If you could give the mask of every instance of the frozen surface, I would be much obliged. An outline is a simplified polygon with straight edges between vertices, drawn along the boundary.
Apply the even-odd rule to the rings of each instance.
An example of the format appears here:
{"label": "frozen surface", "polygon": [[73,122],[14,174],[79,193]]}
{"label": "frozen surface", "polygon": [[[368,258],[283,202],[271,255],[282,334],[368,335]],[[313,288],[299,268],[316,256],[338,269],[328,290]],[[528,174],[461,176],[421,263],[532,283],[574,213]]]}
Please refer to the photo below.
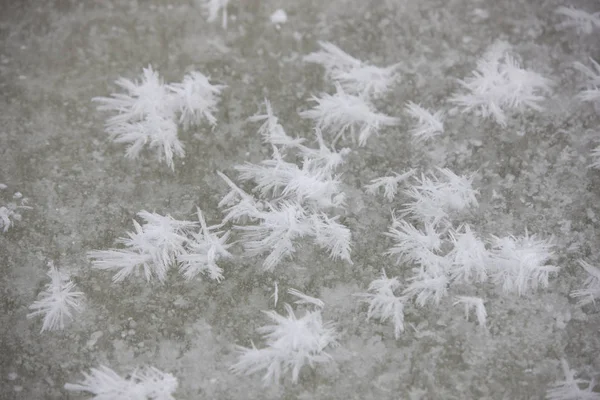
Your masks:
{"label": "frozen surface", "polygon": [[[104,363],[122,374],[139,365],[152,365],[179,378],[178,399],[539,399],[560,374],[560,359],[565,357],[575,370],[600,374],[600,314],[595,306],[581,308],[567,295],[586,278],[576,259],[598,261],[600,172],[588,169],[590,147],[599,133],[600,114],[592,105],[573,99],[583,79],[571,63],[600,57],[599,30],[587,36],[555,29],[560,18],[553,12],[563,1],[430,0],[230,1],[228,27],[206,22],[201,0],[97,1],[3,1],[0,25],[0,181],[8,186],[0,195],[20,191],[31,200],[22,220],[0,238],[0,399],[87,399],[62,391],[63,384],[82,379],[80,372]],[[342,172],[349,205],[343,219],[354,235],[353,264],[332,261],[309,245],[273,273],[260,272],[261,260],[239,257],[223,264],[225,278],[221,283],[197,280],[186,282],[175,273],[163,285],[131,280],[112,286],[109,273],[91,270],[86,251],[108,248],[131,227],[131,219],[143,209],[188,219],[199,205],[213,223],[222,217],[216,205],[227,190],[214,171],[233,173],[233,165],[268,158],[269,151],[256,133],[257,126],[246,122],[267,96],[288,132],[309,138],[311,125],[298,116],[312,94],[332,89],[318,66],[302,64],[301,57],[316,49],[318,40],[331,41],[356,57],[381,66],[399,63],[403,78],[378,105],[387,115],[401,115],[407,100],[440,109],[458,88],[456,80],[471,73],[479,56],[496,38],[510,42],[526,66],[557,82],[543,112],[528,112],[510,119],[506,128],[468,114],[448,116],[444,133],[426,145],[413,146],[407,136],[411,120],[371,138],[365,147],[356,146]],[[384,253],[391,244],[382,234],[390,223],[390,209],[402,205],[365,194],[363,188],[371,179],[412,167],[429,168],[446,166],[457,172],[477,171],[476,186],[480,188],[480,208],[467,219],[481,234],[522,234],[525,230],[555,239],[560,273],[547,289],[519,298],[502,294],[496,287],[481,285],[473,294],[486,298],[489,334],[482,333],[449,298],[438,307],[427,307],[406,314],[407,331],[395,341],[392,326],[366,320],[366,308],[350,295],[363,291],[384,267],[395,276],[400,270]],[[186,158],[176,160],[174,172],[151,157],[127,160],[123,146],[109,142],[102,127],[107,115],[96,110],[90,98],[111,94],[117,77],[135,78],[149,63],[171,82],[196,68],[227,87],[219,107],[218,124],[179,133],[186,147]],[[338,323],[341,347],[331,350],[335,363],[302,371],[299,382],[263,389],[259,376],[235,377],[228,370],[236,360],[235,346],[261,341],[255,329],[265,323],[261,310],[271,309],[274,282],[281,288],[294,287],[325,301],[324,317]],[[41,321],[26,319],[27,309],[45,283],[47,261],[69,271],[87,298],[84,311],[64,331],[39,333]],[[280,8],[288,15],[286,24],[273,25],[269,17]],[[581,1],[576,6],[598,12],[598,1]]]}

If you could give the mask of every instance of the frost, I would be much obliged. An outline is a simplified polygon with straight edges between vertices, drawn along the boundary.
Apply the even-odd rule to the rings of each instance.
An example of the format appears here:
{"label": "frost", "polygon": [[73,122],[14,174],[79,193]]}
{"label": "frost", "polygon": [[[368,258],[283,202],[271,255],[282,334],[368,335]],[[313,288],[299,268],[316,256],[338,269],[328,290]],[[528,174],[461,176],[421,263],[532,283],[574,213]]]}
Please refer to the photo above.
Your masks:
{"label": "frost", "polygon": [[283,203],[279,206],[271,206],[269,210],[259,212],[254,216],[259,223],[255,225],[236,226],[235,228],[242,231],[242,245],[249,256],[254,256],[268,253],[263,263],[264,269],[270,271],[284,259],[293,255],[296,249],[294,245],[295,240],[311,233],[311,227],[304,210],[298,203]]}
{"label": "frost", "polygon": [[330,252],[330,258],[335,260],[339,258],[352,264],[350,255],[351,249],[351,232],[346,226],[337,222],[338,216],[330,218],[325,213],[313,214],[311,221],[316,244]]}
{"label": "frost", "polygon": [[558,272],[558,267],[546,264],[547,260],[551,259],[554,255],[552,251],[553,245],[550,240],[538,239],[535,234],[530,236],[527,232],[523,236],[517,237],[512,236],[502,237],[493,236],[492,245],[492,261],[495,271],[493,277],[494,283],[501,284],[505,293],[517,293],[520,297],[530,290],[534,290],[540,287],[547,287],[549,283],[549,276]]}
{"label": "frost", "polygon": [[575,378],[576,371],[570,369],[566,360],[562,358],[561,364],[565,378],[564,380],[558,381],[552,384],[550,388],[546,392],[546,400],[600,400],[600,393],[594,392],[592,391],[596,385],[595,379],[589,380]]}
{"label": "frost", "polygon": [[404,306],[405,298],[396,296],[394,292],[400,287],[400,283],[396,277],[392,278],[387,277],[385,270],[382,270],[382,277],[371,282],[368,289],[368,293],[360,293],[355,296],[363,297],[365,302],[369,303],[367,315],[367,319],[379,319],[382,323],[388,320],[392,320],[394,325],[394,333],[396,340],[404,330]]}
{"label": "frost", "polygon": [[467,320],[471,309],[475,309],[475,314],[479,324],[482,328],[486,328],[486,322],[487,314],[484,303],[483,299],[478,297],[464,296],[457,296],[454,305],[463,304],[465,312],[465,317]]}
{"label": "frost", "polygon": [[185,252],[177,256],[177,261],[180,262],[180,270],[186,279],[190,280],[200,273],[204,273],[214,280],[219,281],[223,279],[222,270],[217,264],[220,259],[233,257],[227,249],[232,245],[226,243],[230,235],[230,230],[224,233],[214,231],[221,226],[214,226],[208,227],[200,208],[197,213],[201,231],[191,234],[191,239],[187,242]]}
{"label": "frost", "polygon": [[391,202],[394,198],[397,193],[398,188],[398,184],[405,181],[415,173],[415,169],[411,169],[406,172],[399,174],[395,172],[393,176],[389,176],[377,178],[372,180],[370,184],[365,186],[366,192],[373,195],[377,194],[377,193],[382,186],[384,189],[384,196],[387,200]]}
{"label": "frost", "polygon": [[182,83],[166,85],[157,73],[150,66],[144,69],[140,81],[133,81],[120,77],[115,83],[127,93],[115,93],[108,97],[94,97],[93,101],[101,103],[97,109],[117,113],[106,121],[106,131],[113,142],[129,144],[125,156],[135,160],[146,146],[155,153],[158,160],[163,161],[174,170],[173,156],[184,157],[184,145],[178,140],[178,119],[186,128],[199,123],[203,118],[213,125],[217,122],[213,114],[223,85],[211,85],[207,77],[197,71],[187,75]]}
{"label": "frost", "polygon": [[281,9],[277,10],[271,14],[270,19],[271,23],[276,24],[283,24],[287,22],[287,15],[285,11]]}
{"label": "frost", "polygon": [[73,312],[78,312],[82,309],[83,292],[74,291],[76,287],[68,275],[58,270],[51,261],[48,264],[49,269],[47,276],[51,279],[50,283],[46,284],[45,289],[38,296],[38,300],[28,307],[32,312],[27,315],[27,319],[39,316],[43,316],[43,322],[41,332],[47,331],[60,330],[64,329],[65,325],[65,319],[73,320]]}
{"label": "frost", "polygon": [[419,105],[412,102],[408,102],[405,108],[406,111],[409,115],[417,120],[416,124],[410,131],[413,137],[416,142],[424,142],[443,133],[444,131],[444,112],[439,111],[432,113]]}
{"label": "frost", "polygon": [[76,384],[66,383],[64,387],[66,391],[87,392],[94,395],[93,399],[98,400],[174,400],[173,394],[176,390],[178,386],[178,380],[172,375],[161,371],[153,367],[148,367],[134,370],[128,378],[123,378],[111,369],[105,366],[101,366],[98,368],[92,368],[89,374],[84,372],[84,380]]}
{"label": "frost", "polygon": [[558,26],[559,29],[569,29],[574,28],[579,35],[586,34],[591,34],[595,28],[600,28],[600,12],[592,13],[570,6],[569,7],[562,6],[557,8],[555,12],[565,18]]}
{"label": "frost", "polygon": [[180,113],[179,123],[183,124],[184,129],[188,129],[191,126],[199,125],[205,118],[211,126],[216,125],[217,121],[213,113],[217,112],[217,106],[222,90],[227,87],[224,85],[214,85],[210,83],[209,78],[199,72],[194,71],[185,76],[182,83],[176,83],[168,85],[168,89],[175,95],[173,107]]}
{"label": "frost", "polygon": [[552,81],[535,72],[521,68],[519,61],[509,53],[510,46],[503,42],[496,42],[477,63],[477,68],[472,75],[464,80],[459,80],[460,85],[465,89],[467,93],[453,95],[450,101],[462,107],[464,112],[475,110],[479,111],[484,118],[492,118],[502,126],[506,126],[508,120],[505,112],[509,110],[522,111],[528,107],[540,112],[542,108],[539,104],[544,98],[543,94],[549,92]]}
{"label": "frost", "polygon": [[[330,322],[323,322],[321,311],[321,301],[293,291],[293,295],[305,300],[308,305],[315,305],[316,309],[312,310],[306,310],[301,317],[297,317],[289,304],[284,304],[287,313],[287,317],[281,315],[274,311],[262,311],[274,324],[261,327],[256,330],[263,335],[266,347],[258,350],[253,343],[251,348],[239,347],[240,355],[238,362],[231,367],[232,373],[249,375],[260,372],[264,372],[262,380],[265,386],[279,383],[283,376],[291,374],[292,382],[297,383],[301,369],[306,365],[313,367],[317,364],[331,362],[331,357],[325,350],[329,347],[338,346],[337,335],[334,324]],[[312,301],[306,301],[309,297]]]}
{"label": "frost", "polygon": [[397,118],[378,113],[370,103],[362,97],[352,94],[346,93],[340,84],[336,82],[336,92],[333,96],[323,92],[320,97],[313,96],[311,100],[317,103],[311,110],[304,111],[300,113],[301,117],[314,120],[318,128],[326,132],[330,132],[335,135],[333,142],[335,142],[349,130],[353,138],[357,133],[359,146],[364,146],[369,138],[374,134],[377,134],[382,127],[389,126],[395,126],[400,124],[400,120]]}
{"label": "frost", "polygon": [[403,292],[403,295],[408,298],[413,298],[416,304],[422,307],[428,303],[432,303],[436,306],[440,304],[442,298],[447,295],[448,286],[450,282],[447,276],[435,268],[429,268],[421,267],[416,275],[408,279],[411,282]]}
{"label": "frost", "polygon": [[458,175],[446,168],[437,168],[437,174],[431,173],[427,175],[423,174],[421,178],[417,178],[416,184],[406,190],[406,194],[414,200],[412,202],[405,204],[404,213],[410,215],[424,223],[429,223],[436,225],[442,222],[448,223],[450,218],[455,214],[470,208],[478,206],[477,196],[479,191],[472,189],[473,175]]}
{"label": "frost", "polygon": [[426,223],[424,227],[424,232],[418,229],[408,222],[404,220],[399,220],[393,215],[393,221],[389,230],[385,235],[392,238],[395,241],[394,246],[385,254],[396,255],[399,263],[406,262],[420,262],[426,265],[430,265],[432,259],[436,258],[435,252],[440,250],[442,243],[440,235],[432,224]]}
{"label": "frost", "polygon": [[577,97],[583,101],[595,101],[600,100],[600,64],[590,57],[590,61],[592,65],[592,69],[583,64],[578,62],[574,63],[574,67],[579,71],[585,75],[588,80],[587,84],[587,88],[583,90],[579,93]]}
{"label": "frost", "polygon": [[[32,209],[28,205],[27,207],[28,199],[22,196],[21,192],[16,192],[13,196],[11,201],[4,205],[0,207],[0,229],[5,233],[14,225],[15,221],[19,221],[22,219],[21,210]],[[6,189],[6,185],[2,185],[1,190]]]}
{"label": "frost", "polygon": [[583,260],[578,260],[579,264],[586,272],[588,276],[583,284],[583,288],[575,290],[570,293],[571,297],[579,298],[578,305],[586,305],[591,303],[595,303],[595,299],[600,297],[600,269]]}
{"label": "frost", "polygon": [[325,69],[327,77],[340,84],[343,89],[350,94],[365,97],[379,97],[386,93],[398,78],[397,71],[398,65],[394,65],[383,68],[371,65],[363,62],[351,56],[330,42],[319,41],[321,50],[303,57],[305,62],[314,63],[322,65]]}
{"label": "frost", "polygon": [[256,122],[264,121],[257,132],[262,136],[264,142],[268,143],[274,146],[281,146],[284,148],[292,148],[300,146],[304,142],[304,138],[293,138],[287,135],[283,127],[279,122],[278,118],[274,115],[271,104],[266,98],[264,101],[266,110],[266,114],[261,114],[255,115],[249,118],[249,121]]}
{"label": "frost", "polygon": [[137,275],[142,267],[147,282],[155,278],[161,282],[165,281],[168,269],[176,263],[178,257],[186,252],[185,245],[189,230],[196,225],[192,222],[175,220],[170,215],[164,216],[143,210],[136,215],[145,222],[141,225],[134,219],[135,232],[129,232],[127,237],[118,239],[117,242],[123,245],[123,249],[100,250],[88,252],[88,257],[92,259],[93,268],[104,270],[115,270],[119,271],[113,276],[113,282],[120,282],[132,275]]}
{"label": "frost", "polygon": [[491,257],[489,251],[485,248],[485,243],[478,238],[471,230],[470,225],[462,225],[462,233],[460,228],[449,233],[449,234],[454,247],[446,257],[450,259],[451,263],[449,272],[450,276],[453,281],[457,280],[461,282],[468,283],[473,281],[481,283],[486,281],[488,277],[487,273],[487,269],[491,261]]}

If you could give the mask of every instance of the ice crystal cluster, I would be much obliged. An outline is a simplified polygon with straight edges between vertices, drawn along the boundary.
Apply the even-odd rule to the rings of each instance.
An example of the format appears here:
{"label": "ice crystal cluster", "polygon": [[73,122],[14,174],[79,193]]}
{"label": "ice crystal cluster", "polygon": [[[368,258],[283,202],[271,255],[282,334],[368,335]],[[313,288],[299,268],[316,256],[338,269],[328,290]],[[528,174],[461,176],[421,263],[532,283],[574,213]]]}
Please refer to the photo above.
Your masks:
{"label": "ice crystal cluster", "polygon": [[198,209],[198,222],[177,220],[169,215],[165,216],[143,210],[138,213],[138,217],[144,221],[143,225],[134,220],[135,232],[129,232],[127,236],[116,241],[122,247],[113,249],[92,251],[87,254],[92,260],[93,267],[100,270],[117,271],[113,277],[113,282],[120,282],[133,275],[139,275],[141,271],[148,282],[155,279],[161,282],[165,281],[170,268],[177,266],[184,277],[189,280],[202,273],[214,280],[220,281],[223,277],[222,270],[217,264],[220,259],[232,257],[228,251],[229,245],[227,241],[230,232],[221,232],[216,230],[219,226],[207,226],[202,211]]}
{"label": "ice crystal cluster", "polygon": [[165,84],[159,74],[151,66],[144,68],[140,81],[134,81],[121,77],[115,83],[126,93],[116,93],[109,97],[97,97],[92,99],[100,104],[98,109],[115,113],[106,123],[106,130],[112,140],[118,143],[128,144],[126,157],[136,159],[145,147],[155,153],[159,161],[163,161],[174,170],[173,156],[184,157],[184,144],[178,138],[178,123],[186,129],[201,124],[205,119],[211,126],[217,124],[214,114],[221,92],[225,86],[211,83],[205,75],[195,71],[185,76],[182,83]]}
{"label": "ice crystal cluster", "polygon": [[[28,206],[27,207],[28,199],[24,197],[20,192],[15,192],[9,202],[1,206],[0,207],[0,230],[5,233],[15,224],[15,221],[20,221],[22,217],[21,212],[24,210],[32,208]],[[0,184],[0,192],[7,190],[7,185],[3,184]]]}
{"label": "ice crystal cluster", "polygon": [[292,288],[287,292],[299,298],[294,303],[306,306],[302,312],[302,316],[298,317],[290,304],[283,304],[288,316],[284,316],[272,310],[262,312],[274,323],[257,328],[265,342],[265,347],[260,349],[256,348],[253,343],[251,348],[239,347],[240,355],[238,362],[231,367],[232,372],[239,374],[245,374],[264,373],[262,380],[265,385],[277,383],[287,375],[291,375],[291,379],[294,384],[298,381],[301,369],[305,366],[313,366],[331,361],[331,356],[325,351],[329,347],[334,347],[338,345],[337,339],[338,335],[333,323],[323,321],[322,310],[324,303],[320,300],[306,295]]}
{"label": "ice crystal cluster", "polygon": [[540,103],[545,99],[544,95],[550,92],[552,81],[533,71],[522,68],[520,61],[510,52],[510,46],[505,42],[498,41],[488,49],[484,55],[477,63],[477,69],[468,77],[459,81],[465,92],[454,95],[450,100],[461,108],[463,112],[476,111],[485,118],[490,118],[503,127],[507,125],[507,117],[506,112],[528,109],[539,111],[543,109]]}
{"label": "ice crystal cluster", "polygon": [[45,289],[39,293],[38,298],[29,308],[32,312],[27,315],[28,319],[40,316],[44,317],[41,332],[47,331],[60,330],[64,329],[66,321],[73,319],[74,314],[81,311],[84,292],[75,291],[76,287],[75,283],[71,281],[68,274],[59,270],[55,267],[53,262],[49,262],[47,275],[50,279],[49,283],[45,285]]}
{"label": "ice crystal cluster", "polygon": [[92,368],[89,374],[84,372],[84,380],[77,383],[68,383],[64,386],[67,391],[82,392],[86,392],[94,395],[93,399],[98,400],[174,400],[173,395],[178,386],[178,380],[172,374],[163,372],[153,367],[149,367],[136,369],[130,373],[128,378],[124,378],[108,367],[104,366],[97,368]]}
{"label": "ice crystal cluster", "polygon": [[[405,282],[401,282],[399,277],[388,277],[385,270],[380,278],[371,282],[366,293],[358,293],[369,306],[366,318],[393,322],[396,339],[404,330],[404,310],[410,303],[420,308],[430,304],[437,306],[448,296],[453,287],[458,285],[461,290],[490,281],[500,287],[504,293],[522,296],[541,287],[548,287],[550,276],[558,272],[558,267],[546,263],[554,257],[552,242],[527,233],[517,237],[511,235],[500,237],[492,236],[486,240],[476,233],[469,224],[460,222],[467,212],[473,212],[478,206],[478,191],[471,186],[475,175],[458,175],[447,169],[438,168],[436,172],[414,177],[413,182],[403,193],[407,200],[401,213],[392,215],[392,223],[386,235],[394,241],[387,254],[395,258],[400,268],[410,271],[412,275]],[[482,298],[465,294],[455,296],[455,305],[464,304],[466,317],[473,309],[480,327],[485,328],[487,312]]]}

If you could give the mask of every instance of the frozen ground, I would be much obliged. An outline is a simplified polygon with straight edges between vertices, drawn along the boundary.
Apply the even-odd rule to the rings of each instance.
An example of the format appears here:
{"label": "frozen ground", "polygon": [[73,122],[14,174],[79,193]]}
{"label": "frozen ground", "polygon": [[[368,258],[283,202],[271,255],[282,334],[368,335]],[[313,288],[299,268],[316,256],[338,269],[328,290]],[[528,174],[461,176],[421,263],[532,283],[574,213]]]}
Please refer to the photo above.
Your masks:
{"label": "frozen ground", "polygon": [[[0,10],[0,182],[30,198],[31,207],[14,229],[0,236],[0,399],[87,399],[62,391],[63,384],[81,379],[80,371],[105,364],[124,374],[137,365],[151,364],[180,378],[176,399],[540,399],[550,383],[560,378],[559,360],[564,356],[579,371],[600,373],[600,314],[595,307],[580,309],[567,295],[585,279],[576,259],[598,260],[600,173],[587,168],[589,151],[600,117],[591,105],[574,100],[581,78],[571,67],[573,62],[600,58],[599,32],[586,36],[555,29],[558,18],[553,11],[567,1],[427,0],[231,1],[228,30],[204,21],[199,0],[163,1],[3,1]],[[319,68],[302,64],[301,56],[315,50],[317,40],[330,40],[355,56],[383,66],[400,61],[403,79],[379,106],[390,115],[400,115],[407,100],[439,108],[457,88],[455,79],[466,77],[483,51],[497,38],[509,41],[528,67],[557,81],[553,94],[545,103],[545,112],[529,112],[510,120],[506,129],[468,115],[448,118],[444,137],[418,149],[407,140],[406,127],[386,130],[353,152],[342,172],[350,202],[344,220],[354,234],[353,265],[332,262],[308,245],[273,274],[259,272],[260,260],[239,258],[224,264],[225,280],[185,282],[174,273],[163,286],[134,280],[111,286],[110,274],[91,270],[85,252],[110,246],[131,227],[133,215],[143,208],[188,219],[198,204],[213,222],[221,217],[216,205],[226,190],[214,171],[231,172],[234,164],[265,159],[269,152],[246,119],[257,111],[264,97],[269,98],[288,132],[309,137],[311,126],[297,117],[310,95],[328,89]],[[365,194],[362,188],[372,178],[413,166],[447,166],[458,172],[476,171],[481,205],[468,221],[483,234],[522,234],[524,230],[556,238],[559,275],[547,289],[520,298],[503,295],[494,287],[481,287],[477,294],[487,299],[489,334],[484,334],[450,301],[408,313],[405,320],[415,326],[395,341],[392,326],[366,320],[366,310],[350,294],[364,291],[384,266],[396,273],[390,259],[382,255],[391,243],[379,234],[388,228],[391,204]],[[216,130],[205,127],[181,134],[187,156],[177,161],[174,172],[148,157],[127,161],[122,146],[108,141],[102,127],[107,115],[97,111],[89,99],[114,92],[116,77],[134,78],[150,63],[170,82],[195,68],[228,85],[221,103]],[[236,361],[235,346],[261,341],[254,329],[265,322],[260,310],[270,309],[274,281],[281,287],[296,287],[325,301],[325,317],[337,321],[342,345],[332,352],[336,363],[302,372],[299,384],[262,389],[260,376],[236,377],[227,368]],[[45,283],[48,260],[70,271],[87,298],[86,308],[64,332],[39,334],[40,321],[26,319],[27,309]],[[269,22],[269,15],[280,7],[288,13],[288,23],[278,29]],[[598,1],[579,1],[576,6],[597,12]]]}

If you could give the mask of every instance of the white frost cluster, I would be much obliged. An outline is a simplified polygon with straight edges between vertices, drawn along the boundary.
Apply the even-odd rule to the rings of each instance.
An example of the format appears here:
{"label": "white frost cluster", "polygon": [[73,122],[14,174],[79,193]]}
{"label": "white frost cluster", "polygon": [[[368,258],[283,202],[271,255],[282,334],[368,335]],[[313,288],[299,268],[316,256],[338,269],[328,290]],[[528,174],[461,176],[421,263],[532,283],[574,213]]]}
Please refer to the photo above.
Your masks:
{"label": "white frost cluster", "polygon": [[168,215],[165,216],[143,210],[136,215],[145,222],[142,224],[134,220],[135,232],[129,232],[127,237],[118,239],[117,242],[121,244],[122,248],[92,251],[88,253],[88,257],[92,259],[92,264],[95,269],[117,271],[113,278],[113,282],[119,282],[133,275],[138,275],[141,269],[146,280],[150,281],[156,279],[161,282],[166,281],[168,270],[172,267],[178,265],[181,272],[188,281],[201,273],[208,275],[211,279],[218,281],[222,279],[222,269],[215,264],[221,259],[230,257],[227,241],[229,234],[217,231],[218,226],[208,227],[200,210],[198,212],[200,231],[196,233],[194,229],[199,224],[189,221],[183,221],[177,220]]}
{"label": "white frost cluster", "polygon": [[363,298],[369,305],[367,315],[367,319],[378,319],[381,323],[391,320],[394,325],[394,335],[397,340],[404,331],[404,304],[407,298],[400,296],[396,296],[395,291],[401,286],[398,278],[388,278],[384,269],[382,272],[382,277],[371,282],[368,288],[368,293],[360,293],[355,295]]}
{"label": "white frost cluster", "polygon": [[[328,251],[332,259],[342,259],[350,262],[350,230],[338,221],[338,217],[328,215],[333,211],[345,206],[345,195],[341,189],[341,182],[334,170],[342,163],[347,151],[334,152],[327,147],[319,130],[314,131],[320,148],[316,149],[302,145],[303,140],[288,136],[271,109],[270,103],[266,102],[267,114],[253,117],[252,121],[263,122],[258,131],[265,142],[271,145],[273,152],[272,158],[256,164],[248,163],[236,166],[241,181],[254,184],[253,191],[258,197],[248,194],[222,172],[218,173],[231,189],[218,205],[225,208],[224,222],[235,222],[234,228],[241,233],[241,243],[248,255],[253,256],[267,254],[263,264],[264,269],[271,271],[283,260],[292,257],[296,250],[296,241],[304,237],[313,237],[315,244]],[[300,165],[287,159],[295,161],[301,159]]]}
{"label": "white frost cluster", "polygon": [[424,142],[443,133],[444,131],[444,115],[443,111],[437,111],[433,113],[417,104],[409,101],[405,107],[405,109],[408,115],[417,120],[415,126],[410,131],[415,142]]}
{"label": "white frost cluster", "polygon": [[[28,199],[24,197],[20,192],[15,192],[12,197],[12,200],[7,203],[7,204],[0,206],[0,230],[5,233],[14,225],[15,221],[20,221],[22,217],[21,211],[27,209],[32,209],[28,205],[27,207]],[[8,187],[4,184],[0,184],[0,191],[4,190]]]}
{"label": "white frost cluster", "polygon": [[312,109],[301,112],[300,116],[304,118],[312,119],[316,124],[318,128],[326,132],[330,132],[335,135],[334,139],[334,143],[347,132],[350,132],[353,138],[358,134],[358,142],[360,146],[364,146],[369,138],[374,134],[377,134],[381,128],[388,126],[396,126],[400,124],[400,120],[395,117],[391,117],[377,112],[372,104],[363,97],[346,92],[340,84],[336,83],[336,93],[332,95],[323,92],[320,97],[313,96],[312,99],[316,104]]}
{"label": "white frost cluster", "polygon": [[470,77],[459,81],[460,85],[465,89],[467,93],[460,93],[453,96],[450,101],[463,108],[463,112],[477,111],[485,118],[492,118],[502,126],[506,126],[507,122],[506,112],[510,110],[519,111],[529,108],[539,111],[543,109],[539,103],[544,99],[544,94],[549,92],[552,81],[533,71],[527,70],[522,68],[519,61],[510,53],[510,46],[504,42],[496,42],[477,63],[477,68]]}
{"label": "white frost cluster", "polygon": [[519,236],[493,237],[492,241],[493,273],[493,279],[496,284],[501,285],[505,293],[515,293],[520,296],[531,290],[535,290],[539,287],[547,287],[549,282],[549,276],[558,272],[559,268],[545,263],[554,256],[552,251],[553,247],[551,240],[540,239],[535,235],[529,235],[527,231],[525,235]]}
{"label": "white frost cluster", "polygon": [[352,95],[369,98],[370,97],[378,97],[389,91],[391,87],[398,79],[397,69],[398,65],[394,65],[382,68],[371,65],[355,58],[345,52],[337,46],[329,42],[319,41],[320,51],[309,54],[304,57],[304,62],[320,64],[325,68],[326,76],[341,85],[344,91]]}
{"label": "white frost cluster", "polygon": [[588,101],[592,102],[600,100],[600,64],[593,59],[591,57],[590,60],[592,66],[591,68],[579,62],[574,63],[574,67],[579,71],[584,74],[587,79],[586,88],[578,94],[578,98],[583,101]]}
{"label": "white frost cluster", "polygon": [[405,181],[415,173],[415,169],[409,169],[409,170],[401,174],[394,172],[394,175],[377,178],[371,180],[371,183],[365,186],[366,192],[370,194],[375,195],[379,192],[380,188],[384,188],[384,196],[387,200],[392,202],[397,193],[399,184]]}
{"label": "white frost cluster", "polygon": [[473,175],[458,175],[447,168],[436,168],[437,173],[422,174],[415,184],[406,190],[406,194],[413,200],[406,204],[404,208],[406,214],[424,223],[430,223],[434,225],[441,224],[448,224],[452,217],[456,214],[474,207],[478,207],[478,191],[472,188]]}
{"label": "white frost cluster", "polygon": [[588,275],[581,289],[577,289],[571,292],[571,296],[579,299],[578,305],[584,305],[592,303],[595,303],[595,299],[600,298],[600,269],[583,260],[579,260],[580,266],[585,270]]}
{"label": "white frost cluster", "polygon": [[144,68],[140,82],[120,77],[115,83],[127,93],[117,93],[107,97],[97,97],[92,100],[100,103],[98,109],[112,112],[116,114],[107,120],[106,130],[113,142],[129,144],[125,156],[135,159],[146,146],[157,155],[159,161],[165,161],[170,168],[174,170],[173,156],[184,157],[184,147],[178,136],[178,122],[186,128],[197,125],[205,118],[212,126],[217,122],[213,114],[221,92],[224,86],[211,84],[208,78],[199,72],[193,72],[184,77],[184,82],[166,85],[157,73],[150,67]]}
{"label": "white frost cluster", "polygon": [[600,400],[600,393],[594,391],[596,384],[595,379],[588,380],[581,378],[575,378],[577,372],[571,369],[565,359],[561,359],[561,365],[565,379],[553,383],[546,393],[545,400]]}
{"label": "white frost cluster", "polygon": [[559,29],[576,29],[577,34],[581,35],[585,34],[588,35],[593,33],[594,29],[600,28],[600,12],[590,13],[584,10],[578,9],[571,6],[569,7],[562,6],[557,8],[555,12],[563,17],[564,19],[558,26]]}
{"label": "white frost cluster", "polygon": [[67,274],[58,270],[54,265],[52,261],[48,263],[49,270],[47,274],[50,279],[50,283],[46,284],[44,290],[38,294],[38,299],[28,307],[32,312],[27,315],[27,318],[33,318],[39,316],[43,316],[43,322],[41,332],[47,331],[60,330],[64,329],[66,319],[73,320],[73,312],[78,312],[82,309],[83,292],[75,291],[76,287]]}
{"label": "white frost cluster", "polygon": [[278,383],[286,375],[291,374],[292,383],[298,382],[301,369],[305,366],[314,367],[318,364],[330,362],[332,358],[326,351],[328,347],[338,346],[337,335],[334,323],[323,321],[322,310],[323,302],[294,290],[288,292],[300,299],[295,303],[307,305],[302,314],[299,318],[289,304],[284,304],[287,316],[281,315],[274,311],[262,311],[274,324],[263,326],[257,329],[263,336],[265,347],[260,349],[256,348],[253,343],[251,348],[239,347],[240,355],[238,362],[231,367],[233,373],[250,375],[255,373],[264,372],[262,380],[265,386]]}
{"label": "white frost cluster", "polygon": [[97,368],[92,368],[89,374],[84,372],[84,380],[77,383],[66,383],[64,387],[66,391],[82,392],[86,392],[94,395],[93,399],[98,400],[175,400],[173,395],[178,386],[178,380],[172,374],[163,372],[153,367],[140,368],[132,371],[128,378],[124,378],[108,367],[104,366]]}

